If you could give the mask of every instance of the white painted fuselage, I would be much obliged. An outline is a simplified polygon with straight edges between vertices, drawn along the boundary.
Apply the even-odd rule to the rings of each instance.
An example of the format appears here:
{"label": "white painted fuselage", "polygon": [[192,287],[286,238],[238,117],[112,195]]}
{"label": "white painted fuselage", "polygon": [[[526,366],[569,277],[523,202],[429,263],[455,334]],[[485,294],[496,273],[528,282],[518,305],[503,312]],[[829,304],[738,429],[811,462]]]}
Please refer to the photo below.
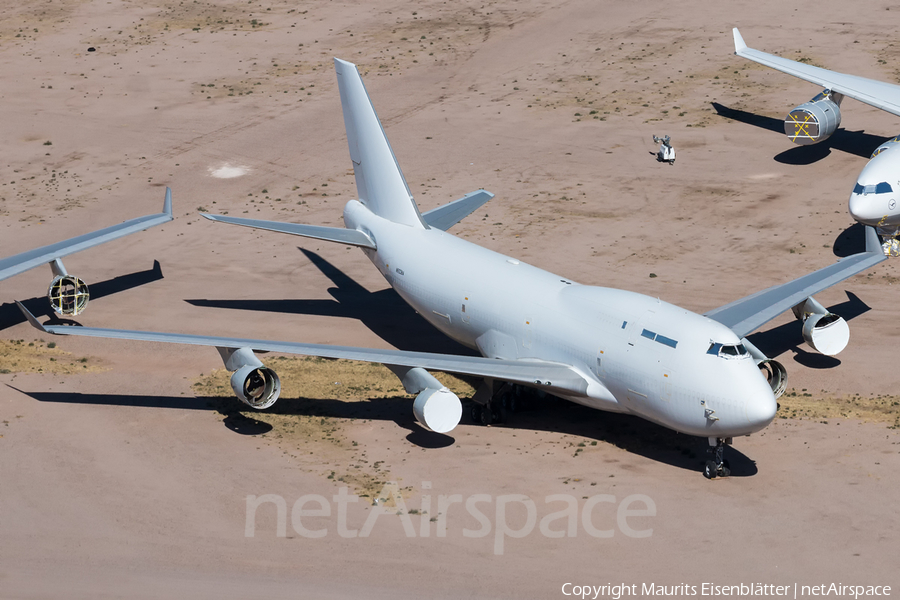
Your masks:
{"label": "white painted fuselage", "polygon": [[726,357],[714,351],[721,345],[740,346],[740,341],[730,329],[708,318],[651,297],[629,291],[583,285],[468,242],[437,229],[422,229],[389,221],[372,213],[361,202],[353,200],[344,207],[345,226],[363,231],[373,239],[378,250],[363,250],[402,298],[444,334],[490,358],[547,360],[573,365],[589,382],[587,389],[554,392],[570,400],[602,410],[631,413],[679,432],[700,436],[724,438],[750,434],[766,427],[773,420],[777,406],[773,392],[752,358],[745,354]]}
{"label": "white painted fuselage", "polygon": [[854,219],[863,224],[875,227],[883,235],[894,236],[900,233],[900,139],[894,138],[880,146],[860,173],[849,200],[849,212]]}

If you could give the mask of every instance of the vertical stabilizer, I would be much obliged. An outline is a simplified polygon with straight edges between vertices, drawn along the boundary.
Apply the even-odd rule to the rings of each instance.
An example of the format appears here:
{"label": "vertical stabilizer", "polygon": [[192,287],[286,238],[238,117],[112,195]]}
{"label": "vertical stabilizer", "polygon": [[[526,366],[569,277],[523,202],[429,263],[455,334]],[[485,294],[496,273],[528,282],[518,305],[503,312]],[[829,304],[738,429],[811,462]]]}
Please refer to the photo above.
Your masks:
{"label": "vertical stabilizer", "polygon": [[419,228],[426,228],[373,107],[355,64],[334,58],[350,154],[353,165],[359,199],[374,213],[391,221]]}

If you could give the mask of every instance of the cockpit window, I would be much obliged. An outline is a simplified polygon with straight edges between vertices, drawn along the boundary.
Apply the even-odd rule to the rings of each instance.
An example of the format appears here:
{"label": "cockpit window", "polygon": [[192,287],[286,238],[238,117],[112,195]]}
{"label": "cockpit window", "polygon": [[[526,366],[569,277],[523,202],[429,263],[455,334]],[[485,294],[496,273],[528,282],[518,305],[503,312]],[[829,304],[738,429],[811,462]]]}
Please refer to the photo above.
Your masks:
{"label": "cockpit window", "polygon": [[723,344],[712,342],[706,354],[716,355],[721,358],[730,359],[744,358],[750,356],[750,353],[742,343],[734,345]]}
{"label": "cockpit window", "polygon": [[864,186],[858,183],[854,186],[853,193],[866,195],[871,194],[878,194],[889,193],[893,191],[891,185],[885,181],[877,184],[869,184]]}

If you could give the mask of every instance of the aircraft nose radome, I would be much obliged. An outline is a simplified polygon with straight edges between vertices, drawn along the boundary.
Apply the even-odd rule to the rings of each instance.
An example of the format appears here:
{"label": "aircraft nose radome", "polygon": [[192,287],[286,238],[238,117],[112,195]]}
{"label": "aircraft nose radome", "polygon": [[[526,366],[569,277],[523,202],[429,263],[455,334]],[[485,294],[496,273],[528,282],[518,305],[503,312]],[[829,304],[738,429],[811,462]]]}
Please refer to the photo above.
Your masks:
{"label": "aircraft nose radome", "polygon": [[866,195],[853,193],[850,197],[849,204],[849,212],[854,219],[865,224],[874,224],[887,214],[888,208],[883,201],[883,196],[872,194]]}
{"label": "aircraft nose radome", "polygon": [[775,417],[777,409],[777,402],[773,393],[767,384],[765,384],[765,390],[760,390],[746,398],[745,403],[745,409],[748,422],[755,431],[761,430],[770,424]]}

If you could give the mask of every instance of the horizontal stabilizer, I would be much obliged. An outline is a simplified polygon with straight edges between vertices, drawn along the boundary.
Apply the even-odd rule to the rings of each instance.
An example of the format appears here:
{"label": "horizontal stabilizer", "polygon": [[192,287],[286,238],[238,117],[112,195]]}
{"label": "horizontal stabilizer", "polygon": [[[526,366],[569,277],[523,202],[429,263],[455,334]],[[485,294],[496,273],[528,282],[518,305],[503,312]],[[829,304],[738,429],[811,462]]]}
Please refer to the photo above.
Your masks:
{"label": "horizontal stabilizer", "polygon": [[283,233],[356,246],[375,250],[376,246],[373,240],[366,234],[358,230],[301,224],[287,223],[274,221],[256,220],[200,213],[204,217],[210,220],[220,222]]}
{"label": "horizontal stabilizer", "polygon": [[873,266],[887,259],[882,251],[875,229],[869,226],[865,230],[866,242],[866,251],[843,258],[833,264],[786,283],[774,286],[705,313],[706,316],[731,328],[738,337],[744,337],[782,313],[813,295]]}
{"label": "horizontal stabilizer", "polygon": [[173,220],[171,190],[167,188],[162,213],[140,217],[106,228],[25,252],[11,257],[0,259],[0,280],[4,279],[76,252],[84,250],[154,226],[162,224]]}
{"label": "horizontal stabilizer", "polygon": [[422,215],[423,219],[430,227],[446,231],[486,203],[494,197],[493,193],[482,189],[470,193],[456,200],[427,212]]}

